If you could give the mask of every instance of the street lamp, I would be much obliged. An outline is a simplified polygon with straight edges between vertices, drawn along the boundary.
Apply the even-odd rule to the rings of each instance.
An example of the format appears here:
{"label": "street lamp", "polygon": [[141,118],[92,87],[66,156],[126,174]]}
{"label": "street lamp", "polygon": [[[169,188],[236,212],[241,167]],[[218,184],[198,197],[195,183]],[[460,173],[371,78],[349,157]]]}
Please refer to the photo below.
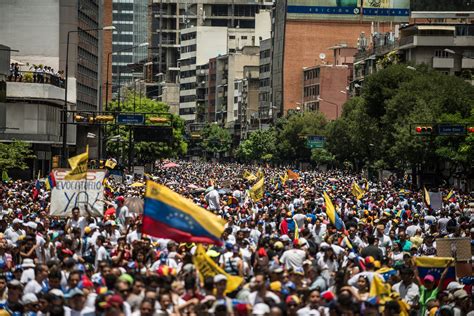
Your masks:
{"label": "street lamp", "polygon": [[473,57],[467,56],[466,56],[463,54],[456,53],[454,50],[446,48],[445,50],[444,48],[444,52],[449,53],[447,54],[458,55],[464,58],[470,59],[474,59]]}
{"label": "street lamp", "polygon": [[317,100],[318,102],[322,101],[336,106],[336,120],[339,116],[339,104],[323,99],[318,96]]}
{"label": "street lamp", "polygon": [[107,56],[107,71],[106,90],[106,103],[105,108],[107,112],[108,107],[108,103],[109,87],[109,72],[110,60],[110,56],[115,53],[118,53],[129,50],[132,50],[136,48],[141,47],[147,46],[150,44],[147,42],[131,47],[129,47],[113,52],[109,52]]}
{"label": "street lamp", "polygon": [[81,29],[68,31],[67,35],[66,58],[65,73],[64,86],[65,92],[63,110],[63,129],[62,154],[62,166],[67,168],[67,158],[68,154],[67,149],[67,107],[68,85],[68,77],[69,51],[70,33],[77,33],[93,31],[98,31],[102,30],[106,31],[115,30],[115,26],[106,26],[101,28],[85,29]]}

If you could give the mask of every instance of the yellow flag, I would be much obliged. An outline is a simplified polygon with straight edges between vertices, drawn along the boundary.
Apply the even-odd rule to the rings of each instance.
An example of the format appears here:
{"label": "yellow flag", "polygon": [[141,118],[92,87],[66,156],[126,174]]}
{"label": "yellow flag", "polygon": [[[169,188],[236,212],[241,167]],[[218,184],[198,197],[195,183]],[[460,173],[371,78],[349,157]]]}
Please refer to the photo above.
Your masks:
{"label": "yellow flag", "polygon": [[256,175],[257,179],[263,178],[264,176],[264,174],[262,170],[260,169],[258,170]]}
{"label": "yellow flag", "polygon": [[212,278],[216,275],[221,274],[225,275],[227,278],[227,286],[226,291],[227,293],[235,291],[240,285],[243,281],[243,277],[233,276],[228,274],[221,268],[209,257],[201,244],[198,244],[196,251],[193,257],[193,263],[196,267],[199,273],[199,277],[202,283],[207,278]]}
{"label": "yellow flag", "polygon": [[378,298],[380,303],[382,304],[386,302],[387,301],[391,300],[390,296],[391,290],[389,285],[383,282],[381,278],[379,276],[375,275],[374,274],[370,287],[369,297],[376,297]]}
{"label": "yellow flag", "polygon": [[452,197],[454,193],[453,189],[451,189],[447,196],[444,198],[444,201],[447,201]]}
{"label": "yellow flag", "polygon": [[253,201],[258,201],[262,199],[263,198],[264,190],[264,177],[262,177],[258,182],[253,185],[249,192],[251,197]]}
{"label": "yellow flag", "polygon": [[362,198],[365,192],[360,187],[356,182],[353,182],[351,187],[351,191],[354,196],[359,200]]}
{"label": "yellow flag", "polygon": [[280,176],[280,179],[283,185],[284,184],[288,181],[288,174],[286,173],[282,176]]}
{"label": "yellow flag", "polygon": [[117,162],[116,161],[112,159],[108,159],[105,164],[105,166],[109,168],[114,169],[117,164]]}
{"label": "yellow flag", "polygon": [[425,202],[429,207],[430,205],[430,195],[425,186],[424,188],[424,194]]}
{"label": "yellow flag", "polygon": [[88,149],[88,145],[86,148],[86,152],[83,153],[73,157],[68,160],[71,170],[65,175],[64,179],[67,180],[78,180],[86,178],[87,173],[88,155],[89,154]]}
{"label": "yellow flag", "polygon": [[257,178],[254,174],[249,172],[250,171],[245,170],[242,176],[245,180],[250,181],[255,181]]}

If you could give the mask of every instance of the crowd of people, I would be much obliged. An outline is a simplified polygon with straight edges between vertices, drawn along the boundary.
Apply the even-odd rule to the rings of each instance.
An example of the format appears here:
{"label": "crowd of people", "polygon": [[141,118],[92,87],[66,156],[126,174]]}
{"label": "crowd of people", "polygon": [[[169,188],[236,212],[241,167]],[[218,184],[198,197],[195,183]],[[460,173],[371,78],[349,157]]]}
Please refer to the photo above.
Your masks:
{"label": "crowd of people", "polygon": [[34,83],[49,83],[58,86],[64,86],[64,72],[55,70],[51,66],[41,65],[33,65],[26,71],[21,70],[21,65],[17,62],[10,64],[10,73],[8,77],[8,81],[12,81],[19,82],[25,81],[25,74],[31,74],[31,81]]}
{"label": "crowd of people", "polygon": [[[144,196],[145,186],[122,183],[109,179],[105,196],[104,217],[89,217],[87,209],[75,208],[68,217],[49,217],[51,192],[42,186],[36,193],[35,182],[11,181],[0,185],[0,302],[0,315],[124,315],[128,316],[181,315],[410,315],[473,315],[471,285],[456,278],[447,281],[447,272],[452,263],[447,264],[441,276],[430,274],[420,276],[414,258],[421,256],[437,256],[436,239],[448,237],[474,237],[474,218],[469,207],[471,196],[464,192],[455,192],[444,201],[441,209],[432,209],[423,198],[423,190],[413,188],[407,179],[370,182],[358,175],[340,171],[295,171],[299,176],[283,183],[281,177],[287,169],[261,166],[259,172],[265,179],[263,198],[253,202],[248,193],[254,182],[241,178],[245,170],[257,174],[258,168],[244,165],[178,161],[175,168],[158,168],[150,177],[227,221],[220,245],[204,245],[206,253],[222,271],[210,277],[201,278],[193,257],[198,245],[149,236],[142,233],[141,210],[132,208],[126,200]],[[344,229],[337,229],[328,217],[323,192],[329,195],[344,225]],[[357,182],[365,191],[362,197],[355,197],[351,188]],[[383,297],[373,288],[380,280],[385,293]],[[229,293],[228,282],[235,282],[236,277],[242,281]],[[446,197],[450,188],[443,189]]]}

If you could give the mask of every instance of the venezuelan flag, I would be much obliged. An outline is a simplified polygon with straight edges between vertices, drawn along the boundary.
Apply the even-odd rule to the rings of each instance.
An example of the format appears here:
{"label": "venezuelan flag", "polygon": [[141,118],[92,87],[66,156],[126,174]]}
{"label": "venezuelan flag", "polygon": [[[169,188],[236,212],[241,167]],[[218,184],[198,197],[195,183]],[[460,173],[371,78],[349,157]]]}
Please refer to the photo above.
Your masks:
{"label": "venezuelan flag", "polygon": [[156,183],[152,181],[147,181],[143,219],[143,224],[142,233],[161,238],[171,239],[178,242],[191,242],[215,244],[222,244],[220,238],[224,230],[225,221],[212,213],[196,205],[191,201],[174,192],[165,186]]}
{"label": "venezuelan flag", "polygon": [[56,180],[53,172],[50,172],[50,173],[47,178],[45,182],[45,187],[46,185],[47,190],[52,190],[56,185]]}
{"label": "venezuelan flag", "polygon": [[336,228],[337,230],[341,230],[344,229],[344,224],[340,217],[338,215],[332,202],[330,198],[326,192],[323,193],[326,207],[326,213],[329,218],[331,222]]}
{"label": "venezuelan flag", "polygon": [[[421,256],[419,257],[415,257],[415,264],[417,268],[420,279],[423,279],[427,275],[432,275],[436,281],[439,281],[444,270],[448,264],[453,263],[454,259],[450,257],[435,257]],[[454,265],[449,267],[445,278],[443,282],[445,286],[456,278],[455,267]]]}

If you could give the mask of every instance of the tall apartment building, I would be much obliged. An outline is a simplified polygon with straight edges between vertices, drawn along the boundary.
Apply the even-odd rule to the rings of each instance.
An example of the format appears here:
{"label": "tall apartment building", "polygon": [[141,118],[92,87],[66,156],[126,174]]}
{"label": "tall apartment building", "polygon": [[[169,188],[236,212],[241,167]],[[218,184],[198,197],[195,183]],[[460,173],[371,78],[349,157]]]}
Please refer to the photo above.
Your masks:
{"label": "tall apartment building", "polygon": [[[180,38],[182,30],[195,27],[222,27],[244,29],[271,30],[271,21],[269,17],[273,2],[263,0],[201,0],[196,2],[184,0],[153,0],[151,6],[151,15],[149,39],[151,46],[149,52],[153,65],[147,68],[147,80],[155,82],[155,86],[150,86],[150,96],[161,100],[166,97],[164,89],[159,88],[171,83],[179,85],[180,51]],[[259,37],[265,38],[267,31],[256,31],[254,45],[258,45]],[[257,14],[265,11],[264,15],[268,15],[268,19],[257,19]]]}
{"label": "tall apartment building", "polygon": [[120,77],[120,84],[124,85],[130,82],[135,78],[141,78],[143,75],[143,67],[137,66],[133,66],[145,60],[148,56],[148,48],[145,46],[132,48],[148,41],[148,0],[112,0],[112,18],[113,24],[116,28],[113,33],[112,38],[112,51],[117,53],[112,55],[112,90],[115,94],[119,88],[119,75]]}
{"label": "tall apartment building", "polygon": [[[269,38],[271,27],[270,12],[266,11],[257,13],[255,18],[256,24],[256,28],[233,28],[214,26],[200,26],[185,29],[181,31],[181,42],[180,46],[181,56],[179,60],[180,72],[180,114],[186,121],[191,122],[196,121],[196,114],[199,105],[196,99],[196,87],[202,82],[196,78],[196,71],[197,67],[208,63],[211,58],[221,55],[232,54],[248,46],[251,47],[259,45],[263,38]],[[199,119],[203,119],[206,115],[201,115]]]}
{"label": "tall apartment building", "polygon": [[366,1],[348,0],[341,6],[339,0],[328,6],[327,1],[317,0],[311,1],[289,0],[276,1],[272,61],[272,103],[277,109],[278,115],[282,115],[291,109],[297,108],[301,102],[301,93],[304,84],[301,70],[305,67],[310,67],[325,63],[330,64],[334,63],[332,47],[336,44],[345,44],[350,47],[356,47],[359,35],[363,32],[371,35],[372,25],[376,25],[379,32],[385,32],[392,29],[395,24],[408,22],[410,11],[410,0],[382,1]]}
{"label": "tall apartment building", "polygon": [[272,104],[272,89],[271,85],[272,55],[272,40],[271,38],[263,40],[260,45],[260,50],[259,54],[260,58],[259,65],[259,110],[258,108],[259,115],[259,119],[265,122],[270,122],[274,118],[275,112]]}

